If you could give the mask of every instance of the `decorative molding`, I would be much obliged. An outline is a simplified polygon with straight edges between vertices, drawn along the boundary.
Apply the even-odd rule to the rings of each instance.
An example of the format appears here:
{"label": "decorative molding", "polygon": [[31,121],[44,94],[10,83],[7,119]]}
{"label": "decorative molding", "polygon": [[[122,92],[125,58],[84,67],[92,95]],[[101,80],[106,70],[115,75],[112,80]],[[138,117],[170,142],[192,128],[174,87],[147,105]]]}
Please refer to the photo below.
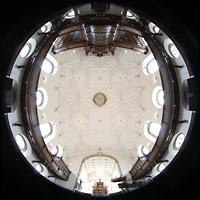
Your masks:
{"label": "decorative molding", "polygon": [[101,92],[99,92],[96,94],[95,95],[92,100],[93,100],[94,104],[98,106],[98,107],[102,107],[107,101],[108,100],[106,96],[104,96],[106,95]]}

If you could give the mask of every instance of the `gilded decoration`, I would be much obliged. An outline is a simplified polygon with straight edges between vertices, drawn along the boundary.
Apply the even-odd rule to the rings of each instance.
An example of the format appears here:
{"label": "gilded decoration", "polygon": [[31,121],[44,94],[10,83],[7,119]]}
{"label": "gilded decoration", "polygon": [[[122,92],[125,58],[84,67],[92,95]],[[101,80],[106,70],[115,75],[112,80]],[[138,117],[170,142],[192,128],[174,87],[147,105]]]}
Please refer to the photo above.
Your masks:
{"label": "gilded decoration", "polygon": [[98,106],[98,107],[102,107],[107,101],[107,97],[105,96],[106,95],[101,92],[99,92],[96,94],[95,95],[92,100],[93,100],[94,104]]}

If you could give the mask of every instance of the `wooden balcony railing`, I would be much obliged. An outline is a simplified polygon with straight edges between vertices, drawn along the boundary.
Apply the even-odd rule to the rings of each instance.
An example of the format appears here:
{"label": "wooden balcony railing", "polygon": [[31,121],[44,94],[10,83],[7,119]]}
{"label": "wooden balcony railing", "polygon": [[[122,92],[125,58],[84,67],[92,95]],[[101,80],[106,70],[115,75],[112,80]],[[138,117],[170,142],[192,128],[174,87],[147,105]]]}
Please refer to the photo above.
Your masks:
{"label": "wooden balcony railing", "polygon": [[56,39],[56,34],[55,33],[51,34],[47,34],[42,40],[31,57],[26,67],[22,81],[20,98],[21,108],[21,113],[23,125],[28,139],[34,151],[38,157],[40,161],[39,162],[46,166],[48,170],[56,176],[62,179],[67,181],[71,172],[70,171],[67,166],[62,159],[58,157],[51,154],[48,150],[40,131],[39,127],[39,123],[36,102],[36,98],[37,86],[41,68],[42,63],[52,43]]}
{"label": "wooden balcony railing", "polygon": [[146,34],[144,31],[143,35],[155,57],[158,64],[164,93],[164,98],[163,113],[160,132],[155,144],[151,152],[147,155],[138,159],[130,171],[133,180],[136,180],[144,176],[151,171],[154,166],[159,163],[162,157],[166,151],[175,133],[176,126],[178,122],[179,108],[179,91],[178,84],[175,73],[174,68],[166,52],[163,47],[158,40],[153,34],[146,32]]}

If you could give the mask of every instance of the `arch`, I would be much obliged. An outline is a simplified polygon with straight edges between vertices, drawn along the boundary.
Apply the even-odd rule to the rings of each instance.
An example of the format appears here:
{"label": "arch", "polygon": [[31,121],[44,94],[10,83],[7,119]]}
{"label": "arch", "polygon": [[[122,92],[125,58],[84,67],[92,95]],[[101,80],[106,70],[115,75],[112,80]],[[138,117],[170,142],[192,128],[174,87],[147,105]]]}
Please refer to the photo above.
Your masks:
{"label": "arch", "polygon": [[160,163],[156,165],[155,165],[153,169],[152,170],[152,175],[155,176],[156,176],[162,172],[165,168],[165,164],[164,163]]}
{"label": "arch", "polygon": [[31,38],[30,38],[23,47],[20,52],[20,56],[23,58],[27,58],[32,54],[35,49],[36,45],[36,43],[35,39]]}
{"label": "arch", "polygon": [[47,175],[48,177],[48,170],[45,166],[41,164],[37,164],[36,166],[35,164],[35,169],[42,175],[46,177]]}
{"label": "arch", "polygon": [[164,104],[164,92],[162,87],[160,86],[156,86],[153,91],[152,94],[152,99],[153,103],[156,108],[162,108]]}
{"label": "arch", "polygon": [[42,135],[44,140],[46,144],[50,141],[56,136],[56,132],[57,132],[56,126],[54,122],[51,121],[43,124],[41,124],[39,128],[40,128],[41,134]]}
{"label": "arch", "polygon": [[138,156],[141,157],[142,157],[149,154],[150,153],[149,149],[144,146],[145,145],[140,144],[138,147]]}
{"label": "arch", "polygon": [[52,152],[50,153],[59,157],[61,157],[63,153],[63,150],[61,145],[59,145],[55,146],[50,152]]}
{"label": "arch", "polygon": [[48,74],[54,75],[54,73],[55,75],[58,69],[58,65],[56,60],[48,53],[45,59],[42,64],[41,69]]}
{"label": "arch", "polygon": [[177,48],[173,42],[173,41],[168,38],[168,40],[167,38],[164,42],[164,47],[168,54],[171,58],[178,58],[180,54],[179,50]]}
{"label": "arch", "polygon": [[[70,10],[64,15],[62,20],[65,21],[63,20],[74,18],[75,16],[75,11],[72,9]],[[78,9],[78,15],[80,11]]]}
{"label": "arch", "polygon": [[76,184],[79,179],[83,165],[86,160],[91,158],[94,157],[99,157],[97,156],[103,157],[107,157],[115,161],[118,167],[118,169],[121,177],[122,175],[122,173],[121,168],[117,159],[113,156],[106,154],[100,154],[102,155],[97,154],[93,154],[88,156],[87,156],[84,158],[83,159],[79,168],[78,175],[77,174],[77,179],[76,179],[73,191],[75,191]]}
{"label": "arch", "polygon": [[20,150],[25,157],[29,157],[31,154],[32,153],[32,149],[28,140],[23,134],[17,134],[15,137],[16,142]]}
{"label": "arch", "polygon": [[145,121],[144,128],[144,134],[148,139],[154,143],[155,143],[157,138],[159,135],[161,129],[161,125],[160,124],[149,121],[147,121],[146,123]]}
{"label": "arch", "polygon": [[148,25],[149,29],[152,33],[159,33],[160,29],[159,27],[154,24],[155,23],[150,22]]}
{"label": "arch", "polygon": [[51,22],[48,22],[45,24],[40,28],[41,32],[46,33],[47,33],[51,30],[52,24]]}
{"label": "arch", "polygon": [[155,74],[154,73],[159,70],[159,67],[156,60],[155,59],[152,53],[146,58],[145,57],[145,61],[144,59],[142,66],[143,72],[145,75]]}
{"label": "arch", "polygon": [[41,110],[42,109],[43,109],[47,106],[48,100],[48,94],[46,90],[42,87],[40,87],[37,89],[36,96],[36,102],[37,108]]}
{"label": "arch", "polygon": [[175,156],[181,148],[182,145],[185,139],[185,135],[184,134],[179,132],[180,133],[176,133],[172,139],[172,140],[168,148],[168,150],[171,155]]}

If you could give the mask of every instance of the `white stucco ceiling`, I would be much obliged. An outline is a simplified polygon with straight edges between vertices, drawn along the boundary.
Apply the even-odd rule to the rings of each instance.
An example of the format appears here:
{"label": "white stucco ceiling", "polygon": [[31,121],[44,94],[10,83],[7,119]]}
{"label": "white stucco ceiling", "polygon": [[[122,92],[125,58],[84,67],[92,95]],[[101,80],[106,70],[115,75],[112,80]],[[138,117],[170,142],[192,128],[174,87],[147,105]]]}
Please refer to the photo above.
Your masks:
{"label": "white stucco ceiling", "polygon": [[[99,57],[92,55],[86,56],[83,48],[64,52],[59,62],[62,68],[61,72],[59,85],[58,104],[59,119],[62,137],[65,143],[69,155],[85,152],[97,152],[100,147],[102,151],[119,152],[129,155],[131,155],[136,145],[139,134],[138,130],[140,125],[142,108],[141,103],[141,85],[135,52],[119,48],[116,51],[114,56],[109,54],[103,57]],[[107,98],[107,102],[101,107],[96,106],[92,99],[100,90]]]}

